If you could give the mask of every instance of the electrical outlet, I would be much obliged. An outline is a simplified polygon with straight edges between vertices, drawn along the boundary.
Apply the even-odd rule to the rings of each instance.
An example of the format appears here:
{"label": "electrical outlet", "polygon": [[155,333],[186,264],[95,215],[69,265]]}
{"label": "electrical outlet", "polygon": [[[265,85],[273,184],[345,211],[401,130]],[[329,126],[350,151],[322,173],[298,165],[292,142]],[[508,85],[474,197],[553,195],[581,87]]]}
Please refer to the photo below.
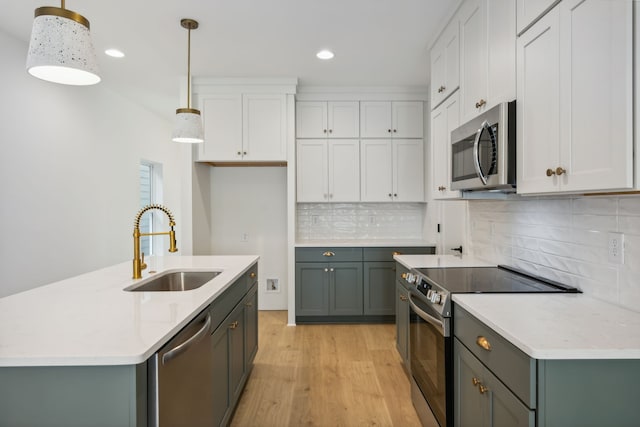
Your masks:
{"label": "electrical outlet", "polygon": [[269,292],[280,292],[279,281],[279,279],[275,278],[277,279],[267,279],[266,282],[266,291]]}
{"label": "electrical outlet", "polygon": [[608,259],[610,263],[615,264],[624,264],[624,233],[610,232],[608,235]]}

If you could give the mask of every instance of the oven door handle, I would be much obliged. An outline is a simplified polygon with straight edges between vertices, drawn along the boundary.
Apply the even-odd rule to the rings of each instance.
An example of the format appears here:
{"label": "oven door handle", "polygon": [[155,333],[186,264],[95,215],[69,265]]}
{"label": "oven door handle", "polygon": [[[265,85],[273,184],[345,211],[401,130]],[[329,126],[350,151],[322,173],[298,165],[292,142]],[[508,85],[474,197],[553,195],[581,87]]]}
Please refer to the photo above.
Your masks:
{"label": "oven door handle", "polygon": [[421,309],[413,302],[412,296],[413,295],[409,294],[409,302],[411,307],[418,315],[422,319],[436,327],[442,336],[446,336],[445,326],[443,322],[427,313]]}

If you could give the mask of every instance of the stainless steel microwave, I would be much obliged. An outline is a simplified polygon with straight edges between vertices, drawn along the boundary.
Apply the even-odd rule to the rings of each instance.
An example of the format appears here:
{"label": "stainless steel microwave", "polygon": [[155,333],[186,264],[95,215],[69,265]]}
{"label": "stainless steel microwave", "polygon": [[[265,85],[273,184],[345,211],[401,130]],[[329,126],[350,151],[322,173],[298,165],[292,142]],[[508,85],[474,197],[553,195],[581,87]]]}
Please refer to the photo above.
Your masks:
{"label": "stainless steel microwave", "polygon": [[499,104],[451,132],[451,189],[456,190],[470,191],[495,190],[510,192],[516,191],[516,146],[515,142],[516,134],[516,100]]}

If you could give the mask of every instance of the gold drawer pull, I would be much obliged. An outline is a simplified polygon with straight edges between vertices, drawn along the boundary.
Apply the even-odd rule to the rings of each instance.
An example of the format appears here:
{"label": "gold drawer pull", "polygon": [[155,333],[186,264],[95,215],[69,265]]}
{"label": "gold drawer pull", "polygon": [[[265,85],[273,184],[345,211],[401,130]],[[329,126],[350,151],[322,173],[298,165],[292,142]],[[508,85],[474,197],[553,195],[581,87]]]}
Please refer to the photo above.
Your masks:
{"label": "gold drawer pull", "polygon": [[561,175],[562,175],[567,172],[566,171],[565,169],[561,167],[557,167],[555,171],[556,175],[560,176]]}
{"label": "gold drawer pull", "polygon": [[254,278],[256,277],[256,273],[255,272],[251,272],[250,274],[250,278]]}
{"label": "gold drawer pull", "polygon": [[400,300],[403,301],[408,301],[408,297],[404,295],[400,295]]}
{"label": "gold drawer pull", "polygon": [[323,253],[323,256],[328,257],[336,256],[335,255],[335,253],[331,251],[327,251]]}
{"label": "gold drawer pull", "polygon": [[487,351],[491,351],[491,345],[487,339],[483,336],[478,336],[476,342],[476,344],[482,348]]}
{"label": "gold drawer pull", "polygon": [[401,274],[401,278],[404,279],[408,278],[407,277],[407,273],[405,272]]}
{"label": "gold drawer pull", "polygon": [[481,384],[479,384],[479,392],[482,394],[484,394],[489,391],[489,389],[483,385]]}
{"label": "gold drawer pull", "polygon": [[235,321],[229,325],[229,328],[232,329],[236,329],[238,327],[239,323],[238,321]]}
{"label": "gold drawer pull", "polygon": [[546,176],[550,177],[556,174],[556,172],[552,169],[548,168],[546,171]]}
{"label": "gold drawer pull", "polygon": [[474,378],[473,376],[472,381],[473,386],[476,386],[481,383],[480,382],[475,376]]}
{"label": "gold drawer pull", "polygon": [[393,254],[393,256],[402,255],[402,253],[398,251],[394,251]]}

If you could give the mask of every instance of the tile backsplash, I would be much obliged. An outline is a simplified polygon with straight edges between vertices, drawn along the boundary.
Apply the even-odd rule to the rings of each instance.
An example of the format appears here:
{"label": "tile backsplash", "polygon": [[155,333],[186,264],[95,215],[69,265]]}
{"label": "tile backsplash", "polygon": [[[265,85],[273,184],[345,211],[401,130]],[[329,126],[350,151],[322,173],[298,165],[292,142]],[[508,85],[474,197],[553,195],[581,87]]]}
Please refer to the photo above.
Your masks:
{"label": "tile backsplash", "polygon": [[419,239],[423,238],[423,228],[425,207],[425,203],[350,203],[346,204],[334,203],[298,203],[297,208],[297,240],[302,242],[306,240],[344,240],[379,239],[408,240]]}
{"label": "tile backsplash", "polygon": [[[589,295],[640,312],[640,225],[640,197],[636,196],[600,197],[527,198],[501,201],[468,201],[470,242],[473,254],[496,263],[510,265],[541,276],[577,287]],[[608,246],[610,232],[624,233],[624,264],[616,264],[609,261]]]}

